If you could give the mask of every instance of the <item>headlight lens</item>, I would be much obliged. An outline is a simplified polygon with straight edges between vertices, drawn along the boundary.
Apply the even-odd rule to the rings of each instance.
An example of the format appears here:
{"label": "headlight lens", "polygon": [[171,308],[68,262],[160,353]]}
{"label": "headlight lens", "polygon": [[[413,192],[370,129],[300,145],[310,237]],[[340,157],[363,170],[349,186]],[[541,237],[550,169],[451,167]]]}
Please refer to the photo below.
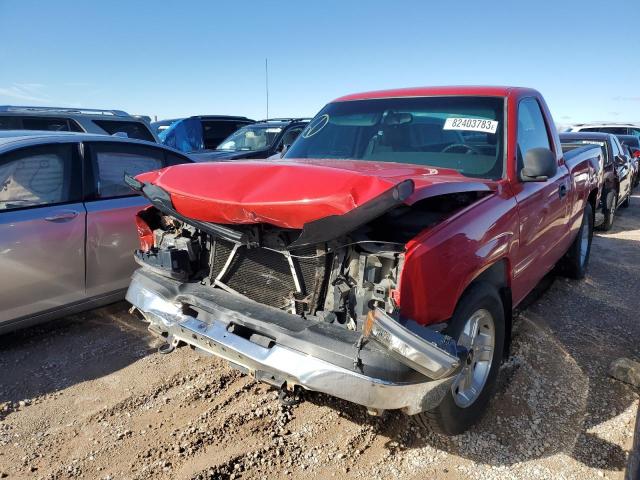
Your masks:
{"label": "headlight lens", "polygon": [[363,334],[368,338],[385,347],[395,358],[428,377],[434,380],[444,378],[451,375],[458,369],[460,362],[452,339],[438,332],[429,330],[426,334],[430,338],[424,338],[415,334],[394,319],[381,309],[377,308],[370,311],[363,328]]}

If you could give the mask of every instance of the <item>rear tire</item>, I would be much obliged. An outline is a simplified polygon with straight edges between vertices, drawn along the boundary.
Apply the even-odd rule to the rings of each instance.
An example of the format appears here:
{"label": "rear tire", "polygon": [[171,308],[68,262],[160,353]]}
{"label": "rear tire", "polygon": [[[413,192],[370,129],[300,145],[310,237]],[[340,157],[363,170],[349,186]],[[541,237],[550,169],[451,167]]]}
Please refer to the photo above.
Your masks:
{"label": "rear tire", "polygon": [[[434,409],[412,416],[413,421],[421,427],[430,429],[443,434],[454,435],[460,434],[479,421],[484,413],[493,394],[504,349],[505,337],[505,320],[503,304],[496,288],[488,283],[477,283],[471,285],[459,302],[445,332],[462,344],[471,343],[470,353],[464,366],[439,406]],[[477,328],[470,326],[476,321]]]}
{"label": "rear tire", "polygon": [[593,234],[593,214],[591,205],[587,203],[584,209],[582,223],[575,239],[566,253],[561,262],[562,271],[566,276],[576,279],[582,279],[585,275],[589,260]]}
{"label": "rear tire", "polygon": [[603,196],[605,204],[603,208],[604,217],[604,221],[601,225],[602,230],[606,231],[611,230],[614,220],[615,213],[617,206],[617,193],[615,190],[611,190],[604,193]]}

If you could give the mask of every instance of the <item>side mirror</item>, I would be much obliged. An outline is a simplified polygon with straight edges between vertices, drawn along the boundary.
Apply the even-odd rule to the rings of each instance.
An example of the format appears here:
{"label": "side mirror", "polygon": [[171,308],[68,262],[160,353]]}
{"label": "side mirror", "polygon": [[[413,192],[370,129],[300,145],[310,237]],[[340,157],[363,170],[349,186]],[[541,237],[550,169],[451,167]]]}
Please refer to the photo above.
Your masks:
{"label": "side mirror", "polygon": [[526,152],[524,160],[524,166],[520,173],[520,177],[523,182],[536,182],[545,181],[554,176],[557,171],[557,163],[555,154],[550,150],[546,148],[533,148]]}

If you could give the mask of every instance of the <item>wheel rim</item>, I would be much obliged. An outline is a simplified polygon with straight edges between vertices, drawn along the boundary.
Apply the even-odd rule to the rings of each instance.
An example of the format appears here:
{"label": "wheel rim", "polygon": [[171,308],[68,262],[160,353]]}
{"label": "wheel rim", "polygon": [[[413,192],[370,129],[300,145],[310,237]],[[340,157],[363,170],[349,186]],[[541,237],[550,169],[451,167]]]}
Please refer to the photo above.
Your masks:
{"label": "wheel rim", "polygon": [[473,313],[467,321],[458,341],[459,344],[467,348],[469,352],[464,366],[452,384],[452,392],[455,403],[461,408],[465,408],[472,404],[480,395],[488,378],[491,369],[495,347],[495,326],[493,317],[490,312],[484,309],[480,309]]}
{"label": "wheel rim", "polygon": [[584,266],[587,258],[587,254],[589,245],[589,222],[585,215],[583,222],[581,238],[580,245],[580,262],[581,266]]}

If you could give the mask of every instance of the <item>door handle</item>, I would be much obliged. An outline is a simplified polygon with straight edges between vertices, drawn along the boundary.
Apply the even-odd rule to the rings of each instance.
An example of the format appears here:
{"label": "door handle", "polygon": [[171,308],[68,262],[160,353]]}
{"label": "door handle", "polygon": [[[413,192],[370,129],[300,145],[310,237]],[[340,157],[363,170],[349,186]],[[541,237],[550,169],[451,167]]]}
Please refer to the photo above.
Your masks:
{"label": "door handle", "polygon": [[79,213],[78,211],[70,210],[65,210],[56,213],[50,216],[45,217],[44,220],[51,222],[64,221],[73,219],[77,217]]}
{"label": "door handle", "polygon": [[564,197],[567,193],[567,186],[563,184],[563,185],[560,186],[558,191],[560,198]]}

